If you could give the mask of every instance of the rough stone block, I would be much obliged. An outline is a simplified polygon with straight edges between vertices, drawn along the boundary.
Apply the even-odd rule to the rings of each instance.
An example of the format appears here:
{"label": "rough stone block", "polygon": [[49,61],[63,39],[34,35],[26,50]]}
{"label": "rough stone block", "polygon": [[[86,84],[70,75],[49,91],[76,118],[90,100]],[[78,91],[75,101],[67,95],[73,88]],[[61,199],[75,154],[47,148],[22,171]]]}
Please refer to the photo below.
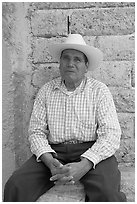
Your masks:
{"label": "rough stone block", "polygon": [[59,67],[58,69],[59,65],[57,64],[43,64],[39,65],[35,65],[35,69],[36,68],[33,73],[32,83],[34,87],[38,87],[39,88],[47,82],[52,80],[54,78],[60,75],[59,71]]}
{"label": "rough stone block", "polygon": [[90,75],[94,78],[104,83],[109,86],[130,87],[131,87],[131,72],[133,68],[134,64],[134,62],[130,61],[103,61],[101,64],[95,71],[91,72],[88,73],[89,77]]}
{"label": "rough stone block", "polygon": [[39,3],[37,2],[34,3],[31,4],[31,5],[33,9],[37,10],[41,9],[39,10],[52,9],[68,9],[73,8],[71,9],[78,8],[88,8],[97,7],[101,8],[120,7],[128,7],[133,6],[134,8],[135,4],[134,2],[46,2],[48,3],[42,2]]}
{"label": "rough stone block", "polygon": [[40,197],[37,201],[38,202],[84,202],[84,195],[85,197],[83,186],[79,183],[78,183],[74,185],[67,184],[69,185],[57,185],[56,187],[56,185],[45,194]]}
{"label": "rough stone block", "polygon": [[132,87],[135,87],[135,66],[133,66],[131,72],[131,83]]}
{"label": "rough stone block", "polygon": [[129,35],[113,36],[99,36],[97,39],[97,44],[99,49],[103,52],[104,56],[104,60],[108,61],[117,60],[128,60],[126,61],[134,60],[135,58],[135,35],[133,34]]}
{"label": "rough stone block", "polygon": [[134,165],[135,161],[135,140],[133,139],[122,139],[121,142],[119,150],[116,152],[116,156],[118,160],[119,163],[129,163],[130,165]]}
{"label": "rough stone block", "polygon": [[35,36],[46,36],[48,37],[62,35],[67,35],[67,19],[68,11],[64,10],[45,10],[47,11],[41,10],[36,11],[38,12],[33,13],[31,20],[32,31]]}
{"label": "rough stone block", "polygon": [[[50,53],[49,54],[48,45],[51,44],[58,43],[62,43],[65,39],[64,37],[60,37],[56,38],[55,37],[51,38],[34,38],[33,41],[33,56],[32,54],[33,63],[41,63],[50,62],[52,61],[52,57]],[[55,62],[58,61],[54,59],[53,61]]]}
{"label": "rough stone block", "polygon": [[[38,38],[34,37],[33,40],[33,53],[32,60],[33,58],[33,63],[42,63],[49,62],[53,61],[51,62],[56,62],[57,60],[52,58],[52,57],[48,50],[48,44],[61,43],[65,41],[65,37],[61,37],[55,38],[57,37],[49,38]],[[91,37],[85,36],[84,39],[86,42],[88,44],[93,46],[94,45],[95,37]]]}
{"label": "rough stone block", "polygon": [[[84,198],[85,196],[83,186],[79,183],[74,185],[69,185],[55,186],[46,193],[41,196],[37,201],[38,202],[84,202]],[[128,203],[129,202],[134,202],[135,198],[135,172],[134,167],[130,167],[126,168],[125,167],[124,165],[123,168],[121,170],[122,181],[121,186],[121,191],[122,191],[126,194]]]}
{"label": "rough stone block", "polygon": [[134,88],[114,87],[109,87],[109,89],[111,92],[113,97],[117,112],[126,112],[131,113],[129,112],[134,113],[135,111],[135,92]]}
{"label": "rough stone block", "polygon": [[135,23],[135,11],[134,7],[124,8],[119,8],[115,7],[117,8],[101,9],[84,9],[74,10],[71,20],[71,27],[72,33],[79,33],[83,35],[95,35],[99,36],[106,35],[118,35],[131,34],[135,32],[134,21]]}
{"label": "rough stone block", "polygon": [[133,113],[118,113],[118,117],[122,132],[122,139],[132,139],[130,138],[134,139],[135,135],[135,114]]}

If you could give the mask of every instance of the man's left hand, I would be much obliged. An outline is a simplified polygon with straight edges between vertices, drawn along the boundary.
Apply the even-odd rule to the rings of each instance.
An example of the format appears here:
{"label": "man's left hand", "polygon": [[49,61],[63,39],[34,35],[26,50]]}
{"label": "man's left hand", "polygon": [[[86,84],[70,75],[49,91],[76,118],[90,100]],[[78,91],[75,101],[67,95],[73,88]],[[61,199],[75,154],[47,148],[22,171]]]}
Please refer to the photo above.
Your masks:
{"label": "man's left hand", "polygon": [[68,175],[63,176],[62,174],[57,174],[53,176],[52,176],[50,180],[55,181],[57,181],[54,183],[58,184],[62,184],[71,183],[69,184],[75,183],[75,182],[80,180],[91,168],[92,170],[93,164],[93,163],[87,159],[85,158],[81,158],[83,159],[79,162],[69,163],[63,166],[62,168],[70,167],[70,169]]}

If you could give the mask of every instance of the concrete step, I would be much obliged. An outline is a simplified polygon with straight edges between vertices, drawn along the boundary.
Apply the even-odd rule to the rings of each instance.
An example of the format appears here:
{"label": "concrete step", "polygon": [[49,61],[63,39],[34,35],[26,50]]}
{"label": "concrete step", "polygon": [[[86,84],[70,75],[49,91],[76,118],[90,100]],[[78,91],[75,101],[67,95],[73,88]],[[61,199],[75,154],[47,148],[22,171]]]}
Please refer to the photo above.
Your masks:
{"label": "concrete step", "polygon": [[[41,196],[37,201],[38,202],[84,202],[84,198],[85,196],[83,187],[79,182],[74,185],[56,185],[46,193]],[[134,202],[135,200],[135,168],[133,167],[120,167],[122,179],[121,186],[121,190],[126,194],[128,203],[129,202]]]}

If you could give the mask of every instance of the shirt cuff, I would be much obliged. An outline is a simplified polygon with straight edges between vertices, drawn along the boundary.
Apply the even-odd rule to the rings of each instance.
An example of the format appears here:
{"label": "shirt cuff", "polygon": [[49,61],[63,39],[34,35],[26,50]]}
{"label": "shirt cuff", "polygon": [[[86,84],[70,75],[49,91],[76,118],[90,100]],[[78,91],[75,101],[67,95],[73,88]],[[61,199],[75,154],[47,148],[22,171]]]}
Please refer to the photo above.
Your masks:
{"label": "shirt cuff", "polygon": [[56,153],[51,147],[48,147],[44,148],[40,150],[35,154],[36,156],[36,160],[37,162],[41,162],[41,160],[39,159],[42,154],[47,153],[55,153],[56,155]]}
{"label": "shirt cuff", "polygon": [[86,158],[93,163],[93,169],[95,169],[95,167],[100,161],[100,160],[99,156],[94,153],[91,149],[89,149],[80,156]]}

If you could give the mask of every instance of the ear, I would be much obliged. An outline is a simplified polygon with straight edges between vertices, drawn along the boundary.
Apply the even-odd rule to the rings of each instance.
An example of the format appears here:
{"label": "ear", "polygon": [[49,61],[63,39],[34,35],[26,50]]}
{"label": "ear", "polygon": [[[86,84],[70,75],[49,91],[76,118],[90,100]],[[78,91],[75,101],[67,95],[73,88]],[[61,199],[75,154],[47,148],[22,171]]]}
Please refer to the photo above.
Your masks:
{"label": "ear", "polygon": [[88,71],[88,61],[85,65],[86,74]]}

